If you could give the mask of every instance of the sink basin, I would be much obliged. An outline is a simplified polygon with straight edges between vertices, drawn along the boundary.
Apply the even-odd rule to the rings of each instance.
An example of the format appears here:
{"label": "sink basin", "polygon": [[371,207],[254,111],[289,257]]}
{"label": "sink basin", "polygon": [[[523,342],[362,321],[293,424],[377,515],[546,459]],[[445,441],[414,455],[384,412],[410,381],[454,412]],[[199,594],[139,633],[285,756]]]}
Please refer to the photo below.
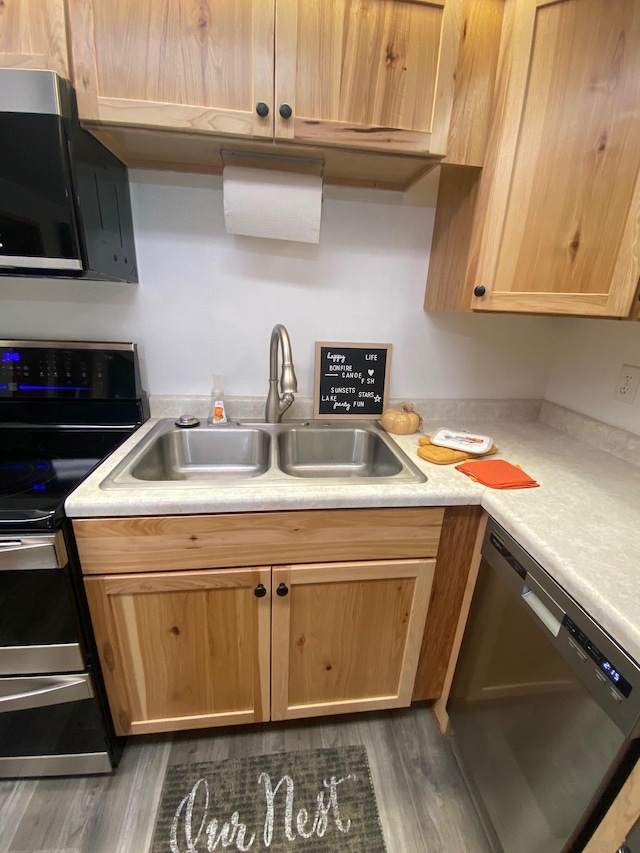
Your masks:
{"label": "sink basin", "polygon": [[130,468],[130,475],[137,480],[152,481],[245,479],[258,476],[266,471],[269,465],[270,435],[258,429],[246,428],[226,430],[216,427],[208,429],[174,429],[158,436],[135,460]]}
{"label": "sink basin", "polygon": [[226,488],[251,484],[251,488],[287,486],[378,484],[426,481],[426,477],[400,450],[374,421],[290,421],[278,424],[248,421],[208,427],[204,425],[188,429],[175,428],[173,420],[166,419],[158,422],[141,441],[100,484],[103,489],[157,486],[166,489],[220,485]]}
{"label": "sink basin", "polygon": [[280,469],[291,476],[305,478],[375,478],[396,476],[403,470],[402,462],[378,434],[362,428],[345,428],[337,427],[332,429],[320,428],[291,428],[278,434],[278,462]]}

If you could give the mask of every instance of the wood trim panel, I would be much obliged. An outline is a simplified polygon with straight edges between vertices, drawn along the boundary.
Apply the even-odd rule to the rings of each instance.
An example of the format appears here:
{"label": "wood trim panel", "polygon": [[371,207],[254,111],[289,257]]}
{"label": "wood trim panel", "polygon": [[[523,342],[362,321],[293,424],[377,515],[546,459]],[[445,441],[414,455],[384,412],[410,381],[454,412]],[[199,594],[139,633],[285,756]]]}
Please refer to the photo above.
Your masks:
{"label": "wood trim panel", "polygon": [[445,156],[447,149],[456,85],[456,73],[459,49],[464,36],[465,18],[464,3],[459,0],[447,0],[443,7],[442,28],[436,80],[430,138],[425,141],[428,146],[424,150],[435,156]]}
{"label": "wood trim panel", "polygon": [[463,589],[463,594],[458,617],[455,626],[455,632],[449,655],[442,663],[446,663],[446,671],[440,694],[433,706],[433,715],[442,734],[446,734],[449,727],[449,719],[446,708],[467,621],[476,584],[481,561],[481,549],[488,517],[484,513],[477,528],[477,534],[466,582]]}
{"label": "wood trim panel", "polygon": [[51,70],[69,80],[69,61],[67,45],[64,0],[5,0],[0,6],[0,68],[27,68]]}
{"label": "wood trim panel", "polygon": [[328,561],[430,557],[437,553],[444,510],[440,508],[410,507],[406,508],[319,510],[197,516],[171,516],[74,520],[73,527],[84,574],[114,574],[126,572],[145,572],[268,564],[301,563],[317,560]]}
{"label": "wood trim panel", "polygon": [[[275,593],[272,600],[272,691],[271,701],[272,719],[278,720],[408,706],[410,702],[423,632],[428,610],[435,566],[435,560],[408,560],[399,562],[320,564],[274,568],[272,575],[272,590],[284,583],[290,592],[281,598]],[[364,668],[375,676],[371,685],[362,689],[371,690],[386,665],[392,666],[381,682],[396,688],[390,693],[353,697],[348,694],[353,656],[350,626],[343,624],[341,613],[328,612],[323,615],[322,636],[312,630],[292,645],[291,631],[293,612],[298,604],[296,587],[347,584],[364,587],[382,581],[407,582],[413,580],[409,609],[393,627],[402,630],[404,648],[399,662],[396,648],[389,662],[380,660],[377,668],[364,663]],[[306,701],[292,699],[293,684],[302,677],[295,690],[308,695],[307,687],[300,687],[310,678],[315,696]],[[319,670],[324,674],[325,664],[328,671],[336,668],[337,683],[332,675],[323,698],[324,686],[319,685],[317,674]],[[353,611],[353,618],[358,624],[358,632],[362,630],[363,598],[358,598],[359,604]],[[335,660],[330,650],[334,636],[341,636],[340,653],[334,647]],[[376,633],[384,629],[378,620],[372,619],[369,630]],[[317,659],[317,655],[327,655],[332,664]],[[337,684],[342,684],[340,699],[335,695]],[[390,609],[384,616],[394,620],[395,613]],[[294,669],[290,664],[301,654]],[[315,594],[322,603],[322,590]],[[302,607],[310,607],[306,599]],[[334,617],[338,620],[336,625],[331,624]]]}
{"label": "wood trim panel", "polygon": [[132,721],[128,732],[124,733],[128,735],[149,734],[157,734],[178,731],[255,723],[261,721],[267,721],[268,717],[257,718],[253,711],[239,711],[228,713],[197,715],[181,717],[167,717],[156,720]]}
{"label": "wood trim panel", "polygon": [[287,122],[294,127],[292,136],[296,142],[319,145],[354,146],[360,149],[383,150],[393,153],[423,155],[430,154],[432,134],[430,132],[414,131],[366,125],[355,125],[345,122],[320,120],[295,116]]}
{"label": "wood trim panel", "polygon": [[636,294],[634,287],[640,276],[640,173],[639,171],[636,182],[625,229],[621,241],[617,261],[612,278],[607,308],[612,315],[624,317],[628,316],[633,307],[633,302]]}
{"label": "wood trim panel", "polygon": [[167,129],[176,131],[209,133],[272,138],[271,121],[257,121],[254,112],[209,108],[196,106],[116,98],[98,97],[97,102],[99,121],[106,124],[130,125],[154,129]]}
{"label": "wood trim panel", "polygon": [[69,21],[70,41],[70,59],[73,82],[76,94],[79,115],[84,120],[99,120],[97,66],[94,33],[93,5],[91,0],[67,0],[67,12]]}
{"label": "wood trim panel", "polygon": [[584,853],[615,853],[622,845],[628,832],[640,817],[640,760],[634,767],[621,789],[618,795],[584,848]]}
{"label": "wood trim panel", "polygon": [[459,34],[459,46],[455,76],[455,86],[444,162],[448,163],[479,167],[483,165],[489,132],[495,86],[504,7],[504,0],[466,0],[462,13],[463,24]]}
{"label": "wood trim panel", "polygon": [[442,695],[451,663],[457,635],[457,617],[465,600],[470,568],[482,538],[486,516],[478,505],[446,508],[431,598],[430,612],[423,638],[412,700],[435,700]]}
{"label": "wood trim panel", "polygon": [[[607,294],[565,293],[519,292],[492,291],[487,288],[486,294],[480,298],[471,295],[472,311],[482,311],[557,314],[589,316],[612,317],[621,316]],[[626,302],[625,317],[629,312],[632,300],[632,290]]]}
{"label": "wood trim panel", "polygon": [[470,241],[473,228],[477,194],[481,173],[478,168],[444,165],[440,167],[438,194],[424,305],[426,311],[470,311],[471,294],[466,277]]}

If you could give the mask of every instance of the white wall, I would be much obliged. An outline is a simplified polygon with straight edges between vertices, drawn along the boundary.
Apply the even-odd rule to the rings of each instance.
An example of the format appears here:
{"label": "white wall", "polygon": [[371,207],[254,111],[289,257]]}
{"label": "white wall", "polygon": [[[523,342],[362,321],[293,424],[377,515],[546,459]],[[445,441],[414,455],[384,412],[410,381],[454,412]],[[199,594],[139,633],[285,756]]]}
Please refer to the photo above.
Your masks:
{"label": "white wall", "polygon": [[132,170],[132,197],[140,278],[140,285],[0,278],[0,337],[138,341],[144,361],[148,391],[155,393],[207,394],[213,372],[224,374],[229,395],[267,395],[269,333],[276,322],[283,322],[290,331],[301,396],[312,396],[315,340],[392,342],[391,396],[397,397],[464,398],[542,398],[552,364],[558,321],[552,318],[426,314],[422,309],[436,196],[435,174],[408,194],[337,188],[326,188],[320,246],[229,236],[224,229],[221,178]]}
{"label": "white wall", "polygon": [[557,350],[545,395],[546,399],[607,423],[640,435],[640,391],[632,405],[611,399],[622,364],[640,365],[640,323],[606,320],[573,318],[560,320]]}

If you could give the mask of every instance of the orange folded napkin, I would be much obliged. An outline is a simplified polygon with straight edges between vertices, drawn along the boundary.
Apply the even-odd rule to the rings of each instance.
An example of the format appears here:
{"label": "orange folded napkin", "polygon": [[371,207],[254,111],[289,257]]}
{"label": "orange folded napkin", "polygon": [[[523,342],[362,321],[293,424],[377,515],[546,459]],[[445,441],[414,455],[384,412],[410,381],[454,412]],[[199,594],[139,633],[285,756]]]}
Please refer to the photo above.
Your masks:
{"label": "orange folded napkin", "polygon": [[456,469],[483,485],[497,489],[514,489],[539,487],[538,483],[517,466],[513,465],[505,460],[468,461],[456,466]]}

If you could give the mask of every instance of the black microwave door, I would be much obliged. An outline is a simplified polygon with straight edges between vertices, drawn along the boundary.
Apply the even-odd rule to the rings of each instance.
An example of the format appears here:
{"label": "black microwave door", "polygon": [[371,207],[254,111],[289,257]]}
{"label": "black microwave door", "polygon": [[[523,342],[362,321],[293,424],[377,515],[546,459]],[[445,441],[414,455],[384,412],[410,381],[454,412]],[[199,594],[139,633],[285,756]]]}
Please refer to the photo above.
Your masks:
{"label": "black microwave door", "polygon": [[58,116],[21,113],[1,113],[0,118],[0,266],[5,272],[13,268],[17,270],[80,270],[82,266],[73,202],[70,193],[69,166],[63,120]]}

